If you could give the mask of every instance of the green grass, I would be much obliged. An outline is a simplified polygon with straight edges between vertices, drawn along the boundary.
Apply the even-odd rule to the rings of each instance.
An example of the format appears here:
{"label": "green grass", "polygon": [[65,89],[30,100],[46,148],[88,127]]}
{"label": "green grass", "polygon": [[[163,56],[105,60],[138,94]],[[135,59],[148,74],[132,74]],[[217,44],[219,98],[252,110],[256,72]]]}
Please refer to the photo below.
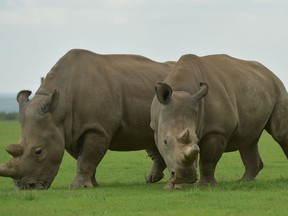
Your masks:
{"label": "green grass", "polygon": [[[264,164],[264,168],[253,182],[236,182],[243,174],[244,169],[238,152],[224,154],[217,167],[216,174],[218,184],[206,187],[197,187],[197,185],[189,185],[180,191],[163,191],[163,187],[168,178],[166,171],[166,176],[161,182],[153,184],[145,184],[144,177],[150,168],[151,162],[145,151],[131,152],[108,152],[104,159],[97,169],[97,177],[100,187],[92,189],[85,189],[71,190],[67,188],[75,176],[76,161],[66,153],[58,174],[50,189],[46,191],[16,191],[10,178],[0,178],[0,215],[97,215],[226,215],[286,215],[288,211],[288,162],[281,149],[268,134],[264,133],[260,141],[260,151]],[[0,121],[0,162],[4,162],[12,157],[5,152],[6,146],[11,143],[17,143],[20,134],[18,123],[14,121]]]}

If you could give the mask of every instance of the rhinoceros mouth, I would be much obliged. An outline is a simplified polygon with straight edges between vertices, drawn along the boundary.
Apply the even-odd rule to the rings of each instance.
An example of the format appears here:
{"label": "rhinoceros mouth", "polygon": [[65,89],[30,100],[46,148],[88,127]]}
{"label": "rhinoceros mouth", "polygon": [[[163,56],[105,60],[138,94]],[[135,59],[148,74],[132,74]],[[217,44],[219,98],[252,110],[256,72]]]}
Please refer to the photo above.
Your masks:
{"label": "rhinoceros mouth", "polygon": [[197,175],[195,171],[191,170],[172,169],[170,173],[170,177],[169,181],[173,184],[191,183],[195,183],[198,179]]}
{"label": "rhinoceros mouth", "polygon": [[24,183],[20,180],[14,180],[15,186],[17,189],[24,190],[44,190],[49,188],[51,184],[51,182],[43,181],[40,180],[36,182],[30,182]]}
{"label": "rhinoceros mouth", "polygon": [[36,178],[31,178],[31,173],[28,175],[22,177],[14,178],[14,183],[16,188],[22,190],[42,190],[49,189],[53,181],[57,174],[57,170],[54,170],[49,174],[42,175],[35,179]]}

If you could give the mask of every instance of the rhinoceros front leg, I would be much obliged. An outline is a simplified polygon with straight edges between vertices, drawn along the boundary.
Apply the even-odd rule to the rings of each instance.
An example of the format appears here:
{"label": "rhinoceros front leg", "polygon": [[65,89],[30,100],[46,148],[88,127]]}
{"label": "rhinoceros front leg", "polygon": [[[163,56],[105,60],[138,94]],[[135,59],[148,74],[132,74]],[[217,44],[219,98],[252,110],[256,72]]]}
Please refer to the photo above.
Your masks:
{"label": "rhinoceros front leg", "polygon": [[77,167],[76,176],[73,182],[70,186],[70,188],[79,188],[94,187],[98,186],[98,184],[96,180],[96,168],[104,156],[107,151],[109,146],[108,143],[105,138],[102,137],[95,133],[89,133],[85,135],[83,144],[81,152],[77,160]]}
{"label": "rhinoceros front leg", "polygon": [[148,155],[153,161],[153,165],[151,170],[149,174],[145,177],[146,179],[146,183],[152,183],[160,181],[164,176],[163,172],[166,167],[166,164],[164,160],[160,154],[156,146],[148,149],[146,149]]}
{"label": "rhinoceros front leg", "polygon": [[211,133],[211,134],[206,135],[201,141],[199,145],[200,149],[200,176],[199,185],[204,185],[212,183],[216,183],[215,177],[214,175],[216,166],[224,151],[226,146],[226,140],[224,136],[220,134],[215,134]]}
{"label": "rhinoceros front leg", "polygon": [[256,142],[247,147],[239,150],[241,157],[242,160],[245,167],[245,172],[243,176],[240,180],[247,181],[254,180],[257,175],[261,170],[263,167],[263,163],[258,150],[258,143]]}

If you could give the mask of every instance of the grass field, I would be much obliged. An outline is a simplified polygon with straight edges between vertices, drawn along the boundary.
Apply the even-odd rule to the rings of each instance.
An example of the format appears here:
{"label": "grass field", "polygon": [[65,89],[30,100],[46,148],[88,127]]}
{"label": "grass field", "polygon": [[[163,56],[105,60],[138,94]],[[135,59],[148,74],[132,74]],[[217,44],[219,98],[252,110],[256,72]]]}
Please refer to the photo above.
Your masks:
{"label": "grass field", "polygon": [[[108,152],[104,159],[97,169],[97,177],[100,188],[71,190],[67,187],[74,178],[76,162],[66,153],[58,174],[50,189],[45,191],[21,191],[15,190],[11,179],[5,178],[0,178],[0,215],[39,215],[43,216],[48,215],[137,215],[244,215],[288,215],[288,161],[280,148],[268,134],[264,133],[260,141],[260,151],[264,164],[264,168],[253,182],[236,182],[243,174],[244,169],[238,152],[224,154],[218,165],[216,173],[218,184],[206,187],[197,187],[197,185],[189,185],[180,191],[163,191],[163,187],[168,178],[167,172],[165,179],[158,183],[152,184],[145,184],[144,177],[152,164],[145,151],[131,152]],[[11,143],[16,143],[19,138],[19,127],[17,122],[11,121],[0,121],[0,162],[4,162],[12,157],[5,152],[6,146]]]}

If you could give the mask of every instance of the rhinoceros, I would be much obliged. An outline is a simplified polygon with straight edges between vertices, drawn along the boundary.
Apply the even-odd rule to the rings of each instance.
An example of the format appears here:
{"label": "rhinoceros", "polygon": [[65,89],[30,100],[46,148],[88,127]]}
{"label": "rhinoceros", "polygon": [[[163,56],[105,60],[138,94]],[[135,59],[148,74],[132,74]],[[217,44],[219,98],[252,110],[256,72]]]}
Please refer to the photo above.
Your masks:
{"label": "rhinoceros", "polygon": [[108,149],[116,151],[130,151],[146,149],[153,162],[153,166],[146,178],[146,182],[156,182],[163,178],[163,171],[166,166],[154,143],[153,132],[149,126],[150,118],[150,107],[154,94],[154,88],[158,80],[163,80],[172,69],[174,62],[159,63],[144,57],[135,55],[101,55],[86,50],[74,49],[66,53],[49,72],[32,99],[29,99],[31,92],[25,90],[18,93],[17,98],[19,105],[19,119],[21,130],[21,138],[18,144],[10,144],[6,150],[14,157],[9,161],[0,165],[0,176],[13,178],[17,189],[48,189],[57,173],[65,150],[77,160],[77,166],[76,177],[70,186],[73,188],[97,186],[96,175],[96,168]]}
{"label": "rhinoceros", "polygon": [[173,70],[162,83],[158,83],[155,88],[156,93],[151,106],[151,121],[150,125],[153,130],[156,144],[160,153],[164,159],[170,172],[169,182],[165,185],[164,189],[173,189],[175,184],[194,183],[198,180],[197,172],[198,156],[199,154],[200,176],[199,185],[205,185],[216,182],[214,174],[217,163],[224,152],[239,151],[246,171],[240,180],[253,180],[264,166],[258,150],[258,141],[263,130],[267,131],[281,147],[288,158],[288,95],[283,83],[268,69],[258,62],[241,60],[225,55],[212,55],[201,57],[192,54],[188,54],[181,57],[176,64]]}

